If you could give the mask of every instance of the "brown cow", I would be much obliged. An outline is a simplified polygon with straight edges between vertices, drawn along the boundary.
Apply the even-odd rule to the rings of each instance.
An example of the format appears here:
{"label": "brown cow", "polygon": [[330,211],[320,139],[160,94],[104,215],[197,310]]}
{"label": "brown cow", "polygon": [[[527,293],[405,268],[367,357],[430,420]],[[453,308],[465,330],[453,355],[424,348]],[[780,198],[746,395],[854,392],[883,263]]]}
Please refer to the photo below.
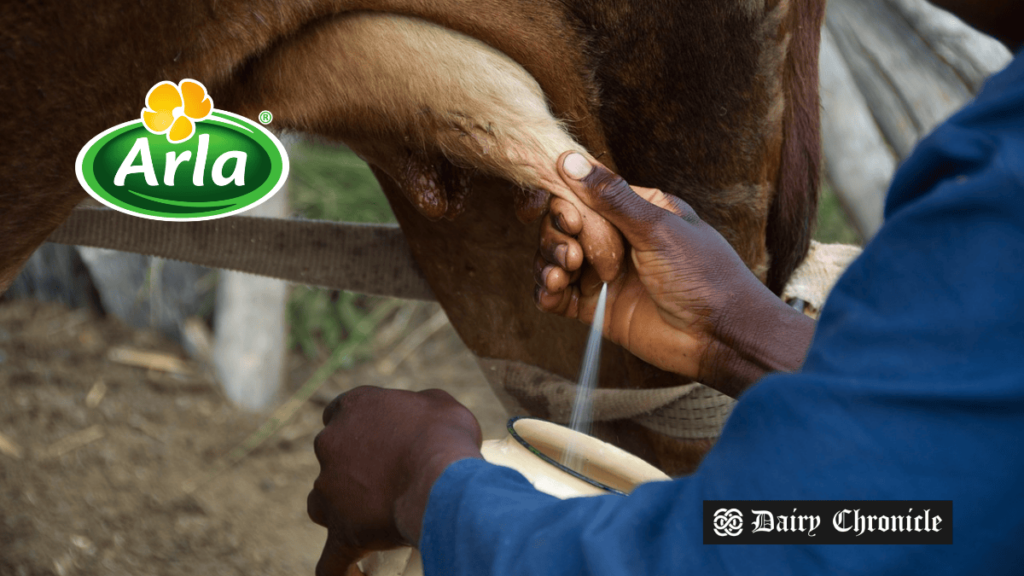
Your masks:
{"label": "brown cow", "polygon": [[[668,0],[637,3],[627,0],[353,0],[173,2],[41,0],[9,5],[0,16],[2,135],[0,146],[0,290],[6,287],[32,252],[84,197],[72,169],[77,152],[95,133],[138,116],[148,89],[161,80],[198,79],[208,87],[217,107],[255,117],[263,108],[273,111],[276,128],[293,128],[346,141],[370,161],[410,242],[412,251],[462,339],[482,358],[525,362],[571,380],[578,369],[584,338],[581,325],[538,312],[533,306],[531,267],[538,236],[533,222],[544,211],[548,192],[562,195],[552,162],[565,147],[581,147],[632,182],[678,194],[730,241],[747,264],[778,292],[807,250],[815,208],[819,166],[817,52],[823,0],[705,0],[682,4]],[[686,445],[624,420],[600,425],[595,432],[675,473],[692,468],[709,442]],[[601,386],[626,388],[668,386],[682,383],[615,348],[604,353]],[[526,395],[511,399],[527,410],[544,415],[545,407]],[[615,236],[606,232],[594,237],[591,245],[620,250]]]}

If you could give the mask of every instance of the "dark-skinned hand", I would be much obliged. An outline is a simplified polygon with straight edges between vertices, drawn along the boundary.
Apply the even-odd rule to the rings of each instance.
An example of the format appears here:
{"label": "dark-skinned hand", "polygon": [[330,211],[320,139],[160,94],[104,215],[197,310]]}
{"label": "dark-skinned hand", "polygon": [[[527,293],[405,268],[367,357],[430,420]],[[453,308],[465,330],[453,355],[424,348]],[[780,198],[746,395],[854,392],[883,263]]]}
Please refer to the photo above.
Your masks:
{"label": "dark-skinned hand", "polygon": [[533,270],[538,284],[534,299],[541,310],[591,323],[602,283],[594,268],[619,271],[610,279],[604,330],[605,336],[640,358],[663,369],[692,378],[735,396],[768,371],[797,369],[801,365],[815,327],[813,321],[783,303],[755,278],[723,236],[701,220],[686,202],[655,189],[629,186],[622,178],[598,164],[592,166],[583,156],[567,152],[560,157],[557,165],[562,178],[582,202],[621,231],[630,248],[614,262],[598,262],[600,255],[587,254],[576,239],[589,223],[572,204],[555,197],[541,227],[540,246]]}
{"label": "dark-skinned hand", "polygon": [[469,410],[440,389],[416,392],[359,387],[337,397],[324,410],[325,429],[315,438],[314,447],[321,469],[307,500],[308,514],[314,522],[328,529],[327,541],[316,569],[317,576],[340,576],[357,573],[354,563],[371,551],[418,544],[423,518],[431,488],[448,465],[463,458],[480,458],[481,432],[478,422]]}

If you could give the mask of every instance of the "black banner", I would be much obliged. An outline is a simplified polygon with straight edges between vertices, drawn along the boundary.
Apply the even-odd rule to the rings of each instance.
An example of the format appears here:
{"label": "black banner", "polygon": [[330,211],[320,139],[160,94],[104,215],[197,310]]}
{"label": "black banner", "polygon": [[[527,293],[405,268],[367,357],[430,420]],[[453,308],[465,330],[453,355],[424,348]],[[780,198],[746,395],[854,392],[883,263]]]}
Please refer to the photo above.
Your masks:
{"label": "black banner", "polygon": [[809,501],[703,501],[703,544],[953,544],[952,501]]}

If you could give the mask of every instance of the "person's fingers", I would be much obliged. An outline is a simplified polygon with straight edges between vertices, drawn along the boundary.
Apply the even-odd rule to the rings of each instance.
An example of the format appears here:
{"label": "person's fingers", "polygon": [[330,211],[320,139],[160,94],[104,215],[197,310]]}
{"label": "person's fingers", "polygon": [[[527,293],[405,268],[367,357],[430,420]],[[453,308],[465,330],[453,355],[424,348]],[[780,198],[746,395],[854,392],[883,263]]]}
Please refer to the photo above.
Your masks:
{"label": "person's fingers", "polygon": [[314,523],[327,528],[328,517],[327,507],[324,503],[321,493],[315,488],[307,495],[307,514]]}
{"label": "person's fingers", "polygon": [[478,449],[482,442],[482,432],[479,422],[470,410],[463,405],[448,392],[444,390],[435,388],[418,392],[418,394],[430,398],[436,405],[432,411],[438,419],[442,419],[459,430],[472,432],[474,444]]}
{"label": "person's fingers", "polygon": [[567,289],[570,283],[570,275],[562,268],[551,266],[546,275],[544,286],[545,290],[552,293],[558,293]]}
{"label": "person's fingers", "polygon": [[540,287],[544,287],[546,280],[546,276],[553,264],[549,263],[543,254],[538,250],[535,257],[533,268],[533,273],[536,285]]}
{"label": "person's fingers", "polygon": [[451,394],[444,390],[435,388],[433,388],[417,392],[421,395],[435,400],[444,402],[457,403],[455,399]]}
{"label": "person's fingers", "polygon": [[594,310],[603,282],[596,270],[592,267],[588,266],[574,273],[569,287],[563,291],[552,293],[539,286],[535,289],[535,303],[541,311],[563,316],[569,319],[574,319],[587,323],[591,322]]}
{"label": "person's fingers", "polygon": [[584,268],[581,267],[569,273],[569,278],[568,280],[569,284],[576,283],[579,279]]}
{"label": "person's fingers", "polygon": [[572,236],[578,235],[582,230],[583,222],[579,212],[571,203],[561,198],[555,197],[551,200],[549,212],[551,216],[552,222],[556,229],[565,234]]}
{"label": "person's fingers", "polygon": [[570,272],[579,268],[583,261],[583,250],[578,241],[572,237],[558,230],[554,225],[549,215],[544,218],[540,232],[540,253],[549,263],[557,265]]}
{"label": "person's fingers", "polygon": [[572,287],[557,293],[550,293],[540,286],[536,286],[534,294],[534,300],[537,307],[544,312],[562,316],[572,319],[576,318],[578,314],[579,294],[578,288]]}
{"label": "person's fingers", "polygon": [[564,315],[569,311],[574,295],[570,285],[579,279],[581,272],[580,268],[569,274],[557,265],[549,263],[539,250],[534,263],[534,275],[536,283],[534,294],[535,303],[540,310],[550,313]]}
{"label": "person's fingers", "polygon": [[541,239],[540,254],[549,264],[553,264],[568,271],[579,269],[582,264],[583,258],[583,249],[577,242],[566,237],[558,238],[549,236]]}
{"label": "person's fingers", "polygon": [[[558,168],[566,184],[589,207],[597,211],[619,229],[633,246],[642,250],[653,249],[654,231],[667,222],[667,218],[686,217],[684,208],[690,208],[684,202],[672,200],[662,193],[648,193],[651,198],[659,201],[662,206],[656,205],[634,192],[625,180],[598,164],[592,164],[579,153],[569,152],[561,156]],[[681,210],[684,214],[678,214],[674,209]]]}
{"label": "person's fingers", "polygon": [[535,258],[534,267],[534,276],[536,284],[551,293],[555,293],[560,292],[566,289],[571,281],[571,274],[567,272],[559,266],[549,263],[539,252]]}
{"label": "person's fingers", "polygon": [[346,404],[354,402],[365,402],[360,399],[367,396],[373,397],[379,395],[384,389],[378,386],[356,386],[347,392],[340,394],[324,408],[324,426],[330,424],[332,420],[339,417],[344,413]]}
{"label": "person's fingers", "polygon": [[555,233],[545,233],[541,235],[540,242],[539,252],[547,262],[559,265],[562,265],[567,253],[567,246],[564,241],[565,236]]}
{"label": "person's fingers", "polygon": [[343,394],[335,397],[324,409],[322,415],[322,421],[324,426],[326,426],[333,420],[335,416],[340,410]]}
{"label": "person's fingers", "polygon": [[543,287],[538,285],[534,291],[534,298],[536,306],[542,311],[555,314],[560,314],[566,294],[562,293],[552,294],[546,291]]}
{"label": "person's fingers", "polygon": [[354,401],[358,401],[358,398],[365,395],[372,395],[379,394],[382,390],[381,388],[372,386],[358,386],[335,397],[324,409],[322,418],[324,426],[329,425],[331,421],[338,417],[343,413],[346,403]]}
{"label": "person's fingers", "polygon": [[624,269],[624,258],[625,250],[621,234],[613,225],[595,211],[587,206],[575,193],[563,185],[553,187],[551,193],[572,206],[572,211],[563,209],[565,216],[563,221],[558,219],[559,225],[568,233],[578,230],[577,239],[582,249],[582,255],[599,273],[608,282],[617,277]]}
{"label": "person's fingers", "polygon": [[357,569],[354,573],[352,570],[363,554],[352,549],[339,541],[331,530],[329,530],[325,545],[315,570],[316,576],[351,576],[362,573]]}
{"label": "person's fingers", "polygon": [[584,251],[580,244],[574,240],[570,239],[565,242],[564,259],[560,264],[565,271],[572,272],[580,269],[584,260]]}

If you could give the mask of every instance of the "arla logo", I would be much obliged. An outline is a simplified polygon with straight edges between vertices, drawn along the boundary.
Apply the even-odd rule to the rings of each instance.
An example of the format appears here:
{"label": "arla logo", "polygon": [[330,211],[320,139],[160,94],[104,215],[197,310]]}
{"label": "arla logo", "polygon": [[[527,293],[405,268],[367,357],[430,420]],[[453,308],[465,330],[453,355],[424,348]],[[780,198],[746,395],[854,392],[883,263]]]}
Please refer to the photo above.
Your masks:
{"label": "arla logo", "polygon": [[202,83],[186,78],[179,83],[160,82],[148,92],[140,119],[115,126],[94,137],[79,153],[76,164],[77,179],[92,197],[110,207],[123,212],[150,219],[188,221],[220,218],[249,209],[267,200],[281,188],[289,172],[288,158],[280,141],[263,127],[241,116],[213,108],[213,102]]}

